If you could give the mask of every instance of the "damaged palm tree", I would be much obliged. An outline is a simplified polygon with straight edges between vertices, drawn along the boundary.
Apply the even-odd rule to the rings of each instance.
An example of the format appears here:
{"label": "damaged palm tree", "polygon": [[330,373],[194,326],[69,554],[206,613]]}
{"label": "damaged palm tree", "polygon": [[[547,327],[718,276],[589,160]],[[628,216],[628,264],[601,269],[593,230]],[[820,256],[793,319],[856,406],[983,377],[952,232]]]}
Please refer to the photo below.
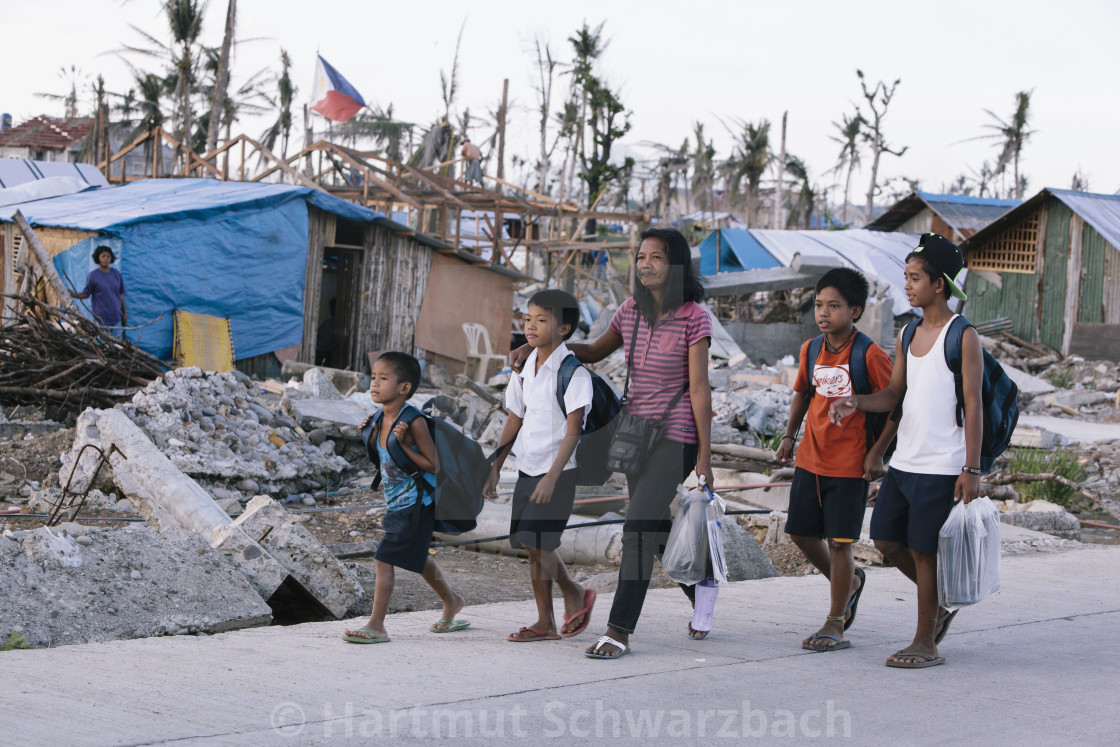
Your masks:
{"label": "damaged palm tree", "polygon": [[45,403],[53,416],[75,414],[88,406],[111,407],[163,373],[165,364],[128,341],[113,336],[109,331],[77,312],[55,306],[29,295],[3,295],[16,301],[19,312],[14,322],[0,328],[0,405],[37,405]]}

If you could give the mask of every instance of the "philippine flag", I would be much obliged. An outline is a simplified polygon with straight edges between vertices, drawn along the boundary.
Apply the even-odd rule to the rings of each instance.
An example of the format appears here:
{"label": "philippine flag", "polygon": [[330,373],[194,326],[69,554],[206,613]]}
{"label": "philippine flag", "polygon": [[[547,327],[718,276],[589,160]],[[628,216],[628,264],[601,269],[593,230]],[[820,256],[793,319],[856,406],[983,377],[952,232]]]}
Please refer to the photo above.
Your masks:
{"label": "philippine flag", "polygon": [[317,56],[316,73],[311,95],[313,103],[311,109],[334,121],[345,122],[365,106],[364,100],[358,91],[336,70],[320,56]]}

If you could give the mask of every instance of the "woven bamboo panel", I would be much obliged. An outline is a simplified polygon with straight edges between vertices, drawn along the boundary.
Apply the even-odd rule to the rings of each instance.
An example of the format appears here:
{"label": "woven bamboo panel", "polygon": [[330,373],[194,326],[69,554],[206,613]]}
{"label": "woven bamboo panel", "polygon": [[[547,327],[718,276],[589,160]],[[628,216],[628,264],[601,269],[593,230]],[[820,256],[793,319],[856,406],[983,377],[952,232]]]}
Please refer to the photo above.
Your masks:
{"label": "woven bamboo panel", "polygon": [[980,249],[969,253],[967,264],[969,269],[1014,273],[1035,274],[1037,266],[1038,244],[1039,214],[1037,211],[1018,223],[1007,228],[982,245]]}
{"label": "woven bamboo panel", "polygon": [[176,367],[197,366],[206,371],[215,372],[228,372],[234,369],[234,354],[229,319],[175,310],[174,315],[174,339],[173,356]]}

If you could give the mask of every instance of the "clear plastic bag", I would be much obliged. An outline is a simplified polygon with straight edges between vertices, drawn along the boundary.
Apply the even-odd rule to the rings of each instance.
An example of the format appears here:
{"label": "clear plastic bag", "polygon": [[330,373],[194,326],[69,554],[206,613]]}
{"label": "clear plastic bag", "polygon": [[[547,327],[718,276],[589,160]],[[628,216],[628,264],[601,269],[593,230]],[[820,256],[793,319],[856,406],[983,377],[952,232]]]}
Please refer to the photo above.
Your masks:
{"label": "clear plastic bag", "polygon": [[708,497],[697,488],[685,493],[682,485],[677,492],[682,493],[677,514],[673,521],[672,527],[662,559],[662,566],[668,576],[678,583],[689,585],[696,584],[708,575]]}
{"label": "clear plastic bag", "polygon": [[1000,588],[999,573],[1000,551],[1000,521],[998,511],[986,496],[972,501],[968,504],[958,503],[950,513],[939,533],[937,571],[939,602],[942,607],[953,608],[977,603]]}
{"label": "clear plastic bag", "polygon": [[711,563],[711,574],[718,584],[727,583],[726,564],[723,550],[722,523],[726,507],[723,499],[711,492],[705,485],[701,486],[708,500],[706,508],[706,516],[708,547]]}

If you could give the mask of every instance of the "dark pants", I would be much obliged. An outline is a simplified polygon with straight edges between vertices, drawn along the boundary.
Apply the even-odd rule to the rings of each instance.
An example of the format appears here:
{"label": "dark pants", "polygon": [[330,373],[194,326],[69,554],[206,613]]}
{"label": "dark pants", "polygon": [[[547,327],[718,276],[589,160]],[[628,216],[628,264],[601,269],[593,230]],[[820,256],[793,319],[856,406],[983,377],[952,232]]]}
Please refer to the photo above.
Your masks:
{"label": "dark pants", "polygon": [[654,558],[663,553],[672,525],[670,507],[678,485],[694,470],[699,446],[663,439],[658,442],[638,475],[628,477],[629,500],[623,529],[621,563],[616,591],[608,623],[609,627],[627,634],[634,632],[652,576]]}

